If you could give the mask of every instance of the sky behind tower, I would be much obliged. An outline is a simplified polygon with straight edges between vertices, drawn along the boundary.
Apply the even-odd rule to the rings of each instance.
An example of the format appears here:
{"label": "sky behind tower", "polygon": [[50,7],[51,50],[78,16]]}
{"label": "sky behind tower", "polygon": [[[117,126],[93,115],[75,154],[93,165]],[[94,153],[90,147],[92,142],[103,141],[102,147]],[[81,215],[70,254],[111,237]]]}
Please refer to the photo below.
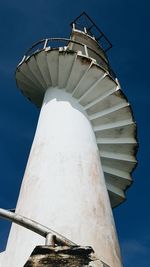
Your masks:
{"label": "sky behind tower", "polygon": [[[8,209],[15,207],[23,175],[33,138],[39,113],[35,106],[22,96],[15,83],[15,70],[17,65],[25,52],[34,42],[47,37],[69,37],[71,28],[68,24],[84,11],[90,16],[112,42],[113,47],[108,53],[110,64],[115,72],[121,84],[123,92],[125,93],[133,109],[135,120],[137,121],[139,146],[138,158],[139,164],[133,174],[134,183],[127,193],[127,201],[119,207],[114,210],[115,218],[125,267],[146,267],[150,266],[150,259],[149,255],[150,245],[150,216],[149,207],[150,199],[149,188],[150,184],[149,175],[149,121],[149,101],[150,97],[149,84],[149,51],[150,43],[149,18],[150,2],[147,0],[142,1],[128,0],[107,0],[103,1],[99,0],[78,0],[74,1],[62,0],[55,1],[45,0],[28,0],[24,1],[14,0],[0,0],[0,7],[0,105],[0,154],[1,172],[0,179],[1,183],[0,190],[0,207]],[[0,219],[0,250],[2,251],[5,247],[10,225],[7,221]]]}

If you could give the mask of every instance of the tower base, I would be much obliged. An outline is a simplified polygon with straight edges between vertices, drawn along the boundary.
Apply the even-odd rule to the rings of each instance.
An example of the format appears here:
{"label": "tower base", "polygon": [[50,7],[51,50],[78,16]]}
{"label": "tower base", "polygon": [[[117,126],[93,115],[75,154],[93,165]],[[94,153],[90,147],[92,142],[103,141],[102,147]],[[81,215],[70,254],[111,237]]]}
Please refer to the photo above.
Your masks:
{"label": "tower base", "polygon": [[32,253],[30,257],[24,266],[25,267],[55,267],[53,266],[62,267],[111,267],[99,260],[95,257],[93,249],[90,247],[72,246],[74,247],[60,246],[55,247],[49,246],[37,246]]}

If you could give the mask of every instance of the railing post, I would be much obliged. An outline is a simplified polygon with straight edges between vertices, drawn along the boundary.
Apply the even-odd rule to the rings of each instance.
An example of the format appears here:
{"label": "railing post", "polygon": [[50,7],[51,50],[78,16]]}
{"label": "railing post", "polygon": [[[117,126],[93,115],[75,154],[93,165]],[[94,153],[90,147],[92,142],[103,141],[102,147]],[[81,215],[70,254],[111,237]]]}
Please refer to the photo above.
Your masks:
{"label": "railing post", "polygon": [[86,45],[84,45],[85,54],[88,58],[88,50]]}
{"label": "railing post", "polygon": [[56,236],[50,233],[49,232],[46,236],[45,245],[52,246],[54,247],[55,246],[55,242]]}
{"label": "railing post", "polygon": [[48,39],[46,39],[44,45],[44,49],[47,47]]}

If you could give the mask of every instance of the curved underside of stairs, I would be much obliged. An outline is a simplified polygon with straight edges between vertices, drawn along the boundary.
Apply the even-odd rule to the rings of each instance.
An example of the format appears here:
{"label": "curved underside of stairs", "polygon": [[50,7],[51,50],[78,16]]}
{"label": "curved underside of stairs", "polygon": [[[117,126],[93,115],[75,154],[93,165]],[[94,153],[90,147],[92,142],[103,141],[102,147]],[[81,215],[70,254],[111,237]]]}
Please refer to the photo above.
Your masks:
{"label": "curved underside of stairs", "polygon": [[16,76],[17,85],[21,90],[23,94],[39,107],[41,106],[46,89],[52,87],[57,87],[66,91],[72,95],[80,104],[86,113],[93,127],[95,134],[98,146],[106,183],[112,207],[116,207],[125,200],[125,191],[130,185],[132,181],[131,174],[136,165],[136,160],[135,156],[137,148],[136,133],[136,125],[133,118],[131,108],[125,96],[121,90],[119,84],[104,68],[97,64],[94,59],[84,56],[81,52],[77,52],[63,48],[55,49],[46,48],[46,49],[35,53],[30,56],[17,67]]}

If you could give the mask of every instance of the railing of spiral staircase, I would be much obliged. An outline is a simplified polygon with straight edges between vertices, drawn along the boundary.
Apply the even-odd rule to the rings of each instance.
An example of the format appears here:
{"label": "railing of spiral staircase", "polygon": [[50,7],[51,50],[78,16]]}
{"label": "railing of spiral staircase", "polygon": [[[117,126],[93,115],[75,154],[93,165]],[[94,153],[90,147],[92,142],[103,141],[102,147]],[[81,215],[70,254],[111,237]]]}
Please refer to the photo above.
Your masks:
{"label": "railing of spiral staircase", "polygon": [[[105,59],[105,55],[104,57],[99,53],[98,53],[93,49],[89,47],[81,42],[75,41],[71,39],[67,38],[46,38],[48,39],[43,39],[33,44],[26,52],[21,61],[18,65],[19,66],[24,62],[32,55],[40,52],[41,51],[47,49],[45,48],[52,49],[56,48],[55,49],[59,48],[61,46],[51,46],[50,43],[56,44],[57,42],[62,43],[66,43],[66,46],[62,46],[61,47],[63,47],[67,50],[70,50],[79,51],[79,49],[74,49],[76,48],[71,49],[70,47],[70,43],[71,44],[77,45],[83,47],[84,53],[84,55],[88,57],[89,56],[89,52],[91,52],[95,54],[103,61],[107,64],[108,70],[112,77],[115,78],[117,77],[109,65],[108,61]],[[106,52],[101,46],[100,48],[103,54],[104,53]]]}

